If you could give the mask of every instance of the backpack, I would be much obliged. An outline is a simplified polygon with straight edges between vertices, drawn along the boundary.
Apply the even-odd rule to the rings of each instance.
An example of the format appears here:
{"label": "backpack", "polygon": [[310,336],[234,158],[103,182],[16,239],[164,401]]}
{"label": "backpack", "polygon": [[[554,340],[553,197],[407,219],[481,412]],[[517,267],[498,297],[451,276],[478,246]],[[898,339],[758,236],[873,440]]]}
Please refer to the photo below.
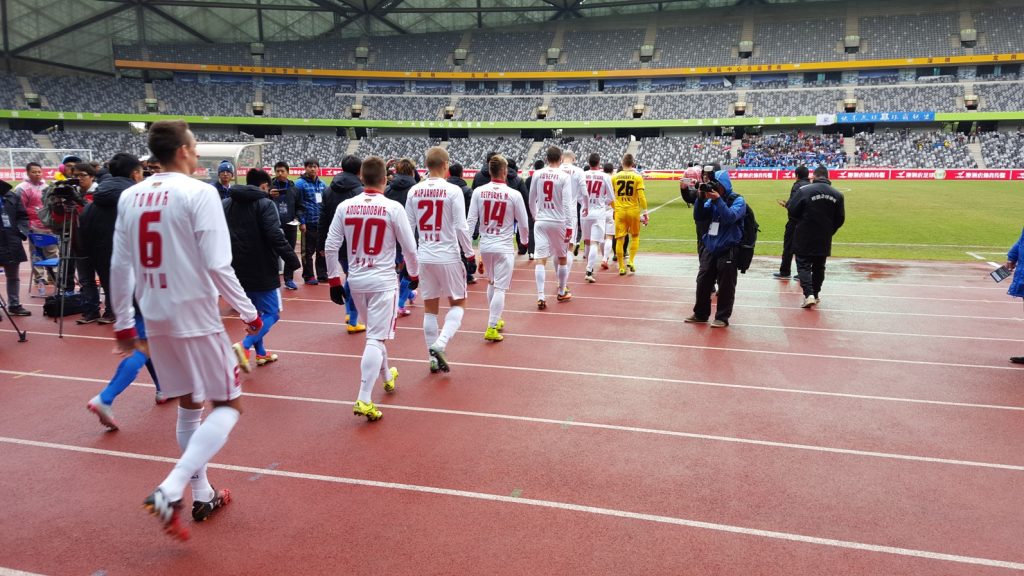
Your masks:
{"label": "backpack", "polygon": [[[735,262],[739,271],[744,274],[749,268],[753,259],[758,232],[760,231],[754,212],[748,203],[741,226],[742,232],[740,242],[736,250]],[[731,206],[735,198],[740,195],[733,193],[727,199],[727,204]]]}
{"label": "backpack", "polygon": [[[64,317],[83,313],[85,309],[81,294],[77,293],[65,296],[63,313]],[[45,317],[58,318],[61,314],[61,304],[59,295],[51,295],[45,299],[43,307],[43,314]]]}

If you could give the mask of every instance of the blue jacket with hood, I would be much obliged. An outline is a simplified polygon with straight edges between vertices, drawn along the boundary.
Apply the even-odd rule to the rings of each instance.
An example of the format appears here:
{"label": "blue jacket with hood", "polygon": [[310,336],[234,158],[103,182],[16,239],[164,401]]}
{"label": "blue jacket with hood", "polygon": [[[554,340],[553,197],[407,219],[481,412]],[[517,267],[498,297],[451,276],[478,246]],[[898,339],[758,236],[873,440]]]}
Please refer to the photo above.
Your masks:
{"label": "blue jacket with hood", "polygon": [[1009,295],[1015,297],[1024,297],[1024,263],[1019,262],[1019,258],[1023,255],[1021,250],[1024,250],[1024,230],[1021,237],[1010,249],[1007,256],[1008,261],[1017,263],[1010,286],[1008,290]]}
{"label": "blue jacket with hood", "polygon": [[[727,170],[721,170],[715,173],[717,180],[725,188],[726,194],[718,199],[705,201],[703,208],[711,213],[711,229],[715,228],[713,223],[718,222],[718,230],[716,235],[711,235],[710,231],[702,237],[705,248],[715,255],[720,255],[740,243],[743,233],[743,221],[746,214],[746,205],[743,197],[734,193],[730,178]],[[730,206],[726,201],[727,197],[733,198]]]}

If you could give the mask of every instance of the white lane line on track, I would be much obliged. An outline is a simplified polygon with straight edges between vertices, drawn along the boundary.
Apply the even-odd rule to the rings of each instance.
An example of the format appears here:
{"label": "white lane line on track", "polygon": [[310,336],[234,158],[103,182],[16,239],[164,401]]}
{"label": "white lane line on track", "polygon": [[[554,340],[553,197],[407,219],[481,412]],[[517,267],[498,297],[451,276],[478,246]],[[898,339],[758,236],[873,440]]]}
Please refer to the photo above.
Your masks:
{"label": "white lane line on track", "polygon": [[[1024,472],[1024,466],[1018,465],[964,460],[853,449],[726,436],[588,422],[575,420],[541,418],[515,415],[390,404],[379,404],[383,408],[413,412],[513,421],[558,426],[562,428],[573,427],[662,436],[736,444],[827,453],[860,457],[877,458],[935,464]],[[344,406],[352,406],[354,402],[341,400],[299,396],[244,392],[245,396],[254,398]],[[106,382],[99,379],[81,378],[44,374],[29,374],[38,378],[101,383]],[[139,383],[134,385],[156,389],[152,384]],[[0,373],[11,373],[16,371],[0,370]]]}
{"label": "white lane line on track", "polygon": [[[257,467],[210,463],[210,468],[250,475],[260,473],[267,476],[404,491],[558,510],[663,524],[777,540],[867,552],[871,552],[963,564],[1002,568],[1024,571],[1024,563],[867,543],[812,536],[794,533],[767,530],[674,517],[633,512],[571,503],[501,495],[429,486],[297,472],[279,469],[271,470]],[[29,447],[170,464],[176,463],[176,459],[168,457],[6,437],[0,437],[0,443]]]}

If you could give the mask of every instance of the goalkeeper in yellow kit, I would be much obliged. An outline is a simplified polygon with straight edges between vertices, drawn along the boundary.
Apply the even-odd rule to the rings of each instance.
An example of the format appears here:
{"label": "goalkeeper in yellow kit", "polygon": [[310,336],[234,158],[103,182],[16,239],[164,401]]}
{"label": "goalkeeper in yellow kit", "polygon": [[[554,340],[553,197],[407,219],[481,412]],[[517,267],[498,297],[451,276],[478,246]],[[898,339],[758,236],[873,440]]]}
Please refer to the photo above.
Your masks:
{"label": "goalkeeper in yellow kit", "polygon": [[[616,250],[620,276],[635,273],[634,261],[640,245],[639,236],[641,223],[646,226],[648,222],[647,204],[643,177],[635,169],[635,160],[632,154],[625,154],[622,159],[622,169],[611,178],[614,198],[614,211]],[[623,242],[627,234],[631,237],[629,242],[630,252],[628,264],[625,264]]]}

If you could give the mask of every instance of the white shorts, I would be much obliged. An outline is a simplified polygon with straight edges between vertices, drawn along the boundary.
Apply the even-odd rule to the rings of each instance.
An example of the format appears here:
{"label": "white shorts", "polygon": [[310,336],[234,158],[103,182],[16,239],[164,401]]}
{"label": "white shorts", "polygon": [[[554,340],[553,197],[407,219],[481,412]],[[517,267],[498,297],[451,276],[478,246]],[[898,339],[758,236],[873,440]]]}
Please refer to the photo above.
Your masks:
{"label": "white shorts", "polygon": [[604,228],[606,237],[608,235],[614,236],[615,228],[614,213],[612,210],[608,210],[606,214],[605,221],[605,226]]}
{"label": "white shorts", "polygon": [[565,238],[566,229],[564,224],[560,222],[542,221],[535,223],[534,232],[536,239],[535,254],[535,258],[545,258],[554,257],[559,258],[566,257],[568,253],[568,243]]}
{"label": "white shorts", "polygon": [[397,288],[381,292],[362,292],[352,291],[352,299],[359,318],[364,320],[366,327],[365,338],[384,341],[394,339],[396,326],[397,312]]}
{"label": "white shorts", "polygon": [[193,402],[200,403],[206,400],[221,402],[235,399],[241,395],[241,390],[237,360],[226,333],[220,332],[209,335],[185,338],[149,335],[148,340],[150,355],[161,385],[163,396],[170,398],[191,395]]}
{"label": "white shorts", "polygon": [[456,300],[465,299],[467,294],[466,273],[465,265],[461,262],[443,264],[429,263],[421,263],[419,273],[420,282],[418,290],[422,299],[427,300],[438,298],[450,298]]}
{"label": "white shorts", "polygon": [[510,287],[514,263],[514,255],[510,253],[482,253],[481,258],[483,262],[486,276],[496,288],[507,291]]}
{"label": "white shorts", "polygon": [[594,218],[587,217],[582,220],[582,231],[584,240],[589,241],[602,241],[605,235],[606,225],[606,218],[602,217]]}

